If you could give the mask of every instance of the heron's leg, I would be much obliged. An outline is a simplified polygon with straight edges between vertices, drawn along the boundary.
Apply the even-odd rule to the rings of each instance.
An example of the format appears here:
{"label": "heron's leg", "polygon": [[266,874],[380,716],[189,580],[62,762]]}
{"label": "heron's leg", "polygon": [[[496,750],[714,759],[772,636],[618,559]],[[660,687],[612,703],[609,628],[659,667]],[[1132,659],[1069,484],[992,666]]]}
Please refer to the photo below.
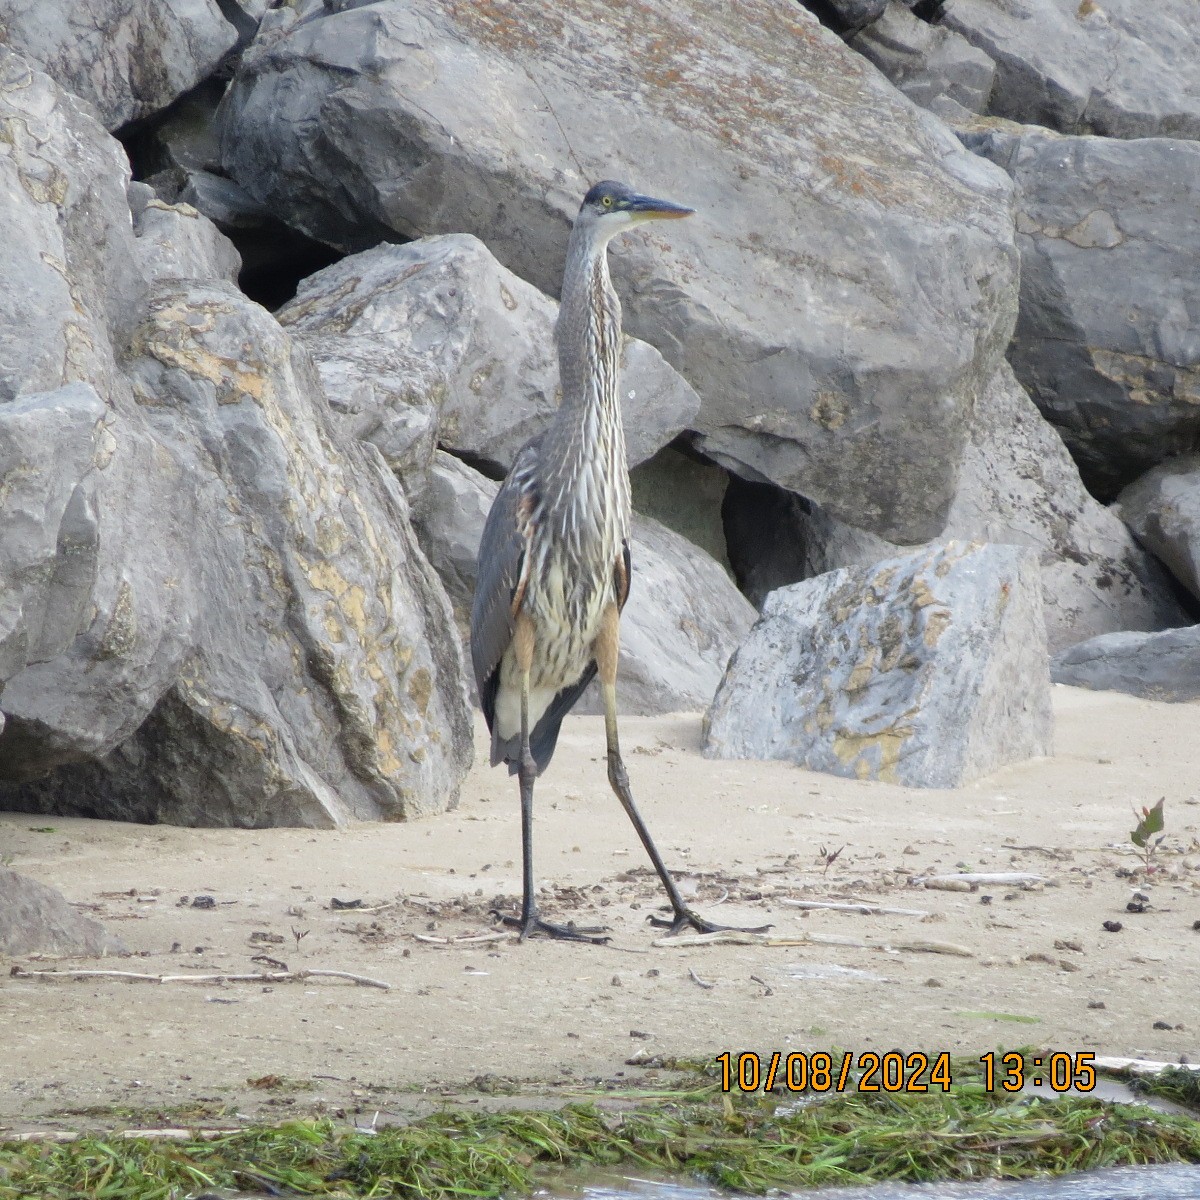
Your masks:
{"label": "heron's leg", "polygon": [[533,647],[533,626],[527,617],[519,617],[514,634],[514,650],[521,679],[520,713],[521,721],[521,742],[518,772],[521,806],[523,873],[523,897],[521,917],[500,916],[503,922],[520,929],[521,940],[539,934],[561,939],[603,944],[611,939],[585,935],[602,933],[602,929],[576,929],[573,924],[562,926],[542,920],[536,907],[532,852],[533,789],[537,773],[537,765],[530,748],[529,694]]}
{"label": "heron's leg", "polygon": [[634,803],[625,766],[620,751],[617,719],[615,687],[619,640],[618,629],[619,611],[614,604],[606,612],[601,631],[594,646],[604,706],[609,782],[621,805],[631,821],[668,895],[674,914],[672,920],[650,917],[653,923],[669,927],[672,933],[678,933],[688,926],[702,933],[724,931],[765,933],[771,925],[748,929],[718,925],[708,921],[688,909],[679,893],[677,885],[664,863]]}
{"label": "heron's leg", "polygon": [[526,664],[521,674],[521,698],[520,702],[521,734],[520,758],[518,766],[518,778],[520,791],[523,868],[523,897],[521,917],[522,940],[532,933],[537,917],[534,895],[534,882],[532,840],[533,790],[537,772],[536,764],[531,752],[529,740],[529,668]]}

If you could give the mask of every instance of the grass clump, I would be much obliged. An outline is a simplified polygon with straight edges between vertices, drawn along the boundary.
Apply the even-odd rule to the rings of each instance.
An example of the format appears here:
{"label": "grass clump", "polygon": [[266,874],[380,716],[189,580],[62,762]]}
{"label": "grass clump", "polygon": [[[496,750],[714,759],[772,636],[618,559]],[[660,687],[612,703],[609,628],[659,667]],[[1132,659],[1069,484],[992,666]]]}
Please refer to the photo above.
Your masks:
{"label": "grass clump", "polygon": [[552,1111],[444,1112],[369,1134],[322,1120],[255,1128],[210,1139],[174,1142],[90,1136],[68,1143],[10,1143],[0,1146],[0,1200],[32,1196],[53,1200],[83,1197],[168,1200],[219,1188],[316,1196],[425,1198],[490,1197],[528,1193],[559,1168],[620,1167],[689,1176],[743,1192],[837,1184],[1001,1177],[1016,1179],[1106,1166],[1200,1160],[1200,1121],[1156,1114],[1138,1105],[1110,1105],[1084,1097],[1045,1101],[1037,1097],[989,1093],[973,1077],[944,1094],[848,1094],[798,1105],[780,1104],[776,1096],[724,1094],[717,1088],[698,1088],[695,1076],[679,1097],[612,1111],[587,1102]]}
{"label": "grass clump", "polygon": [[1200,1112],[1200,1071],[1183,1067],[1169,1066],[1153,1075],[1147,1076],[1131,1075],[1127,1082],[1131,1090],[1142,1094],[1155,1095]]}

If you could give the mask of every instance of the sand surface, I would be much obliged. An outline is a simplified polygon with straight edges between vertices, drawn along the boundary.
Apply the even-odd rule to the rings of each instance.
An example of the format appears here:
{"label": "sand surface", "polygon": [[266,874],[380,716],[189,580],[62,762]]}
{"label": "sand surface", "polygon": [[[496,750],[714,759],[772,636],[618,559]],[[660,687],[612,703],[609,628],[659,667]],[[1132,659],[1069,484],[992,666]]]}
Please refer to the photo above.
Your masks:
{"label": "sand surface", "polygon": [[[871,945],[658,946],[646,919],[662,896],[632,830],[606,785],[601,719],[569,717],[553,764],[536,789],[535,861],[547,916],[611,926],[612,944],[602,947],[535,940],[455,946],[417,940],[491,933],[494,901],[515,906],[521,876],[516,782],[487,766],[481,725],[478,760],[455,811],[410,824],[365,825],[334,832],[201,830],[0,814],[0,857],[87,908],[121,938],[134,957],[69,964],[167,974],[269,970],[255,955],[298,969],[344,969],[390,982],[389,992],[328,978],[286,983],[145,984],[106,979],[41,982],[16,978],[0,963],[0,1130],[88,1125],[93,1106],[173,1107],[207,1099],[267,1119],[316,1109],[350,1115],[418,1111],[453,1091],[477,1096],[505,1076],[536,1092],[586,1090],[589,1079],[644,1076],[633,1055],[713,1056],[726,1049],[950,1051],[959,1055],[1024,1044],[1065,1051],[1200,1062],[1200,832],[1200,705],[1172,705],[1056,687],[1057,753],[951,791],[926,791],[837,779],[777,763],[709,762],[699,755],[700,716],[626,719],[622,731],[632,785],[650,829],[694,908],[725,924],[772,924],[779,939],[837,935]],[[1165,798],[1167,840],[1151,887],[1132,877],[1131,807]],[[967,892],[929,890],[913,880],[953,870],[1039,872],[1049,882],[1029,889],[1000,885]],[[873,903],[926,911],[928,916],[805,912],[784,903],[785,898]],[[896,947],[951,942],[971,957]],[[1125,911],[1139,886],[1152,897],[1145,913]],[[363,901],[363,910],[332,910],[331,898]],[[266,1075],[290,1081],[271,1090],[248,1085]],[[20,967],[48,969],[63,963],[19,959]],[[214,908],[191,907],[195,896],[212,896]],[[822,852],[843,852],[824,872]]]}

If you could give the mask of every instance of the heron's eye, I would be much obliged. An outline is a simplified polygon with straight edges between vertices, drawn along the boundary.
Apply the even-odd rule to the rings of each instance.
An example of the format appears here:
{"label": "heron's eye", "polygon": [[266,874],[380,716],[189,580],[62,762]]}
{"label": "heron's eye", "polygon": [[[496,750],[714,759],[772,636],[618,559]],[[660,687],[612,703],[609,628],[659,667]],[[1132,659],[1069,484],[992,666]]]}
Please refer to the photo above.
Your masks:
{"label": "heron's eye", "polygon": [[613,201],[612,196],[607,194],[602,197],[601,202],[606,209],[612,207]]}

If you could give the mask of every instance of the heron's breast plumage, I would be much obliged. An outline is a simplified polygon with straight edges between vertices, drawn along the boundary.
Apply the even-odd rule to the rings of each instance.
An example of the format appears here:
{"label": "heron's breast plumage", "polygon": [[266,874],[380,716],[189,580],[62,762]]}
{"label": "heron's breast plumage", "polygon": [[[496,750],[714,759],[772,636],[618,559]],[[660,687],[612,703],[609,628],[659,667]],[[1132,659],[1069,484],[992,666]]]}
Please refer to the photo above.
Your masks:
{"label": "heron's breast plumage", "polygon": [[528,580],[522,607],[535,623],[535,648],[531,685],[558,688],[574,682],[588,666],[606,607],[617,602],[615,570],[629,535],[630,513],[629,481],[618,409],[612,422],[582,421],[580,453],[563,464],[562,479],[545,482],[541,503],[532,508],[527,556]]}

